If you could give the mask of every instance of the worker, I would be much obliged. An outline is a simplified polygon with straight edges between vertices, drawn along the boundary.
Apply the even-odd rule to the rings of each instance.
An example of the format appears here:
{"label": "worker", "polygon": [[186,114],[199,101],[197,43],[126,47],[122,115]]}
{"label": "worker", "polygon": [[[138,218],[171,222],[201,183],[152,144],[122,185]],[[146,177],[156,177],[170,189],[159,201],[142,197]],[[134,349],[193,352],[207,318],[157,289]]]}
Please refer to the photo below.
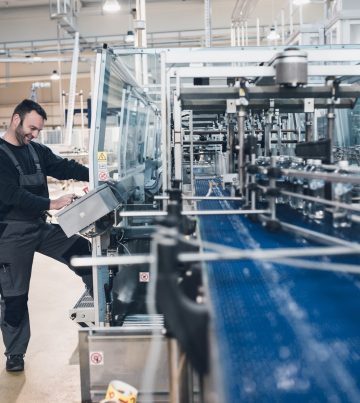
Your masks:
{"label": "worker", "polygon": [[58,210],[72,203],[75,197],[72,192],[55,199],[49,199],[47,176],[51,176],[59,180],[72,179],[83,181],[89,181],[88,168],[74,161],[57,156],[46,146],[32,140],[37,140],[47,118],[45,110],[36,102],[26,99],[15,107],[8,129],[0,140],[0,294],[2,298],[1,330],[5,347],[6,363],[6,370],[11,372],[24,371],[24,358],[30,338],[30,327],[27,301],[34,253],[38,252],[55,259],[69,266],[76,274],[80,276],[88,289],[92,293],[92,277],[90,268],[78,271],[70,266],[70,258],[74,255],[90,255],[90,243],[78,234],[68,238],[58,224],[47,223],[45,217],[47,210]]}

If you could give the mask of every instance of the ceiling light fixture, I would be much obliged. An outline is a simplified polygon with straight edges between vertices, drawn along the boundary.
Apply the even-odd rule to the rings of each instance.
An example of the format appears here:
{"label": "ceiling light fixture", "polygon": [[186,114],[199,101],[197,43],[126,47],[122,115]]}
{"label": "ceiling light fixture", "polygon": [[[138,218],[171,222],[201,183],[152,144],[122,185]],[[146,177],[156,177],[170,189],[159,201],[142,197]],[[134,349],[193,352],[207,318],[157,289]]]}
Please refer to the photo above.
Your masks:
{"label": "ceiling light fixture", "polygon": [[275,41],[279,39],[280,39],[280,37],[279,33],[276,32],[275,27],[271,27],[270,30],[269,34],[267,35],[267,39],[271,41]]}
{"label": "ceiling light fixture", "polygon": [[118,0],[106,0],[104,4],[103,5],[103,10],[104,12],[113,13],[119,12],[121,8],[119,3]]}
{"label": "ceiling light fixture", "polygon": [[58,74],[57,70],[53,70],[53,71],[50,77],[51,80],[56,81],[60,79],[60,75]]}
{"label": "ceiling light fixture", "polygon": [[134,42],[135,40],[135,36],[133,31],[129,30],[128,32],[127,30],[127,33],[125,37],[125,42],[129,44]]}
{"label": "ceiling light fixture", "polygon": [[310,0],[293,0],[293,4],[297,6],[305,5],[306,4],[310,3]]}

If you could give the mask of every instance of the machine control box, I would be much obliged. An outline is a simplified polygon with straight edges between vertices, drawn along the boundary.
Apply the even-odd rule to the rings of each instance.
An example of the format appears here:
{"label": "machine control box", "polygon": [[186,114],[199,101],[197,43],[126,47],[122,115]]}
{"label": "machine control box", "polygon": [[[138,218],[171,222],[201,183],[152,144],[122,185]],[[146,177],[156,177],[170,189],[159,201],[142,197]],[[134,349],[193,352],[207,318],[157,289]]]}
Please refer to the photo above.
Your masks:
{"label": "machine control box", "polygon": [[104,184],[92,190],[82,197],[76,200],[70,205],[66,207],[56,214],[57,221],[67,236],[70,237],[75,234],[84,229],[116,208],[120,204],[108,184]]}

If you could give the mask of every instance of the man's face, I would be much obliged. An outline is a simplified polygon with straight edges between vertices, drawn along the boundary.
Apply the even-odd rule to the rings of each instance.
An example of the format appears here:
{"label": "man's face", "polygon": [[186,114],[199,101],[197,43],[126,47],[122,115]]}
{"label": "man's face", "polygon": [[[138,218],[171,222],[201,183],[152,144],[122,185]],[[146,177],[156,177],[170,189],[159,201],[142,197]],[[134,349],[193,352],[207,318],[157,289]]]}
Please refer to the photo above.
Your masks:
{"label": "man's face", "polygon": [[22,123],[19,115],[14,115],[14,123],[17,124],[15,131],[16,138],[19,144],[20,145],[24,145],[29,144],[32,140],[37,138],[44,125],[44,119],[35,111],[31,111],[30,113],[26,114]]}

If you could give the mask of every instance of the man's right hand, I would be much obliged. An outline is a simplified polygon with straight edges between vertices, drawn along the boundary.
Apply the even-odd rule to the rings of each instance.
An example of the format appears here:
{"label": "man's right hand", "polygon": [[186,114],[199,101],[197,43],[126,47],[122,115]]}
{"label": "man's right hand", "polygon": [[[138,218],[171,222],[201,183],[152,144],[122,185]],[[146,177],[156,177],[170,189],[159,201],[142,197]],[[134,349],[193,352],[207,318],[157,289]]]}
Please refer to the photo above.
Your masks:
{"label": "man's right hand", "polygon": [[53,200],[50,200],[50,204],[49,209],[52,210],[58,210],[62,208],[71,204],[76,197],[76,195],[74,194],[67,194]]}

